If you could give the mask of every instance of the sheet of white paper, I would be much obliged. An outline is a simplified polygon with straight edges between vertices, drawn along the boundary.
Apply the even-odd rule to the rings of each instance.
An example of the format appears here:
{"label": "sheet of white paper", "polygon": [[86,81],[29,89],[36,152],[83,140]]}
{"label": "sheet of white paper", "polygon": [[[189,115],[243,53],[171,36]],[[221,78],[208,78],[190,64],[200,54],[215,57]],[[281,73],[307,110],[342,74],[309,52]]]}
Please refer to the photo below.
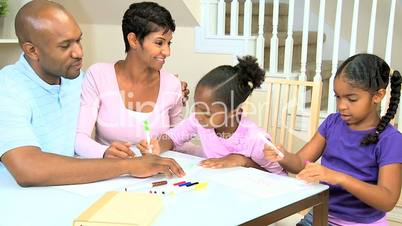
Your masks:
{"label": "sheet of white paper", "polygon": [[268,198],[284,194],[298,190],[306,188],[306,186],[314,186],[293,178],[276,175],[273,175],[276,177],[266,177],[267,172],[265,172],[251,168],[246,169],[233,171],[232,173],[222,174],[216,176],[210,179],[217,183],[233,188],[237,189],[243,192],[263,198]]}
{"label": "sheet of white paper", "polygon": [[96,194],[102,194],[108,191],[124,191],[124,188],[128,186],[133,186],[140,183],[145,183],[152,180],[151,178],[141,179],[128,176],[123,176],[108,180],[91,183],[84,184],[72,185],[54,186],[54,188],[61,189],[66,191],[71,192],[84,196],[90,196]]}

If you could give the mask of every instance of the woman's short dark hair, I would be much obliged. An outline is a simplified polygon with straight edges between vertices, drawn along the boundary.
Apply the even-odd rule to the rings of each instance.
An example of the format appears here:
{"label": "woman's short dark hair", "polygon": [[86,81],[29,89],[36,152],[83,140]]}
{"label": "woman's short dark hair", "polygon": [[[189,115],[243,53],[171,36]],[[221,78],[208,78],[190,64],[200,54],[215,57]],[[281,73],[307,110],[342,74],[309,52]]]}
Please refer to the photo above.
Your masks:
{"label": "woman's short dark hair", "polygon": [[165,33],[169,31],[175,32],[175,23],[169,11],[165,8],[153,2],[141,2],[131,4],[124,14],[122,21],[122,29],[124,38],[125,46],[125,52],[129,52],[130,46],[128,42],[127,35],[132,32],[134,33],[141,44],[142,44],[144,39],[149,33],[164,30]]}

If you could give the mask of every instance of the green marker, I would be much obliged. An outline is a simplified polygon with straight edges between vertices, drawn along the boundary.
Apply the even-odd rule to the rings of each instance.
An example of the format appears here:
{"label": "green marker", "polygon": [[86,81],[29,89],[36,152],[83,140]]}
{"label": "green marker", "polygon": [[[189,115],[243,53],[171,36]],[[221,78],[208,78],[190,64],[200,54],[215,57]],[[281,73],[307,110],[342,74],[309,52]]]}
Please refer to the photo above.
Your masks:
{"label": "green marker", "polygon": [[152,150],[150,146],[151,145],[151,141],[150,130],[148,120],[145,120],[144,123],[144,129],[146,137],[147,144],[149,148],[149,152],[152,153]]}

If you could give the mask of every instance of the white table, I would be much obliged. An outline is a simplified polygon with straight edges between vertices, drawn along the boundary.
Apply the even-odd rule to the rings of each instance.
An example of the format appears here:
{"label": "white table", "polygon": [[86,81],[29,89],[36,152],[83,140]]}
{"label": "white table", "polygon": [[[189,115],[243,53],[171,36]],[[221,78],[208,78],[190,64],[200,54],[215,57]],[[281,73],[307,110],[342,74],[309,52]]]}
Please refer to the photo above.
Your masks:
{"label": "white table", "polygon": [[[205,190],[184,192],[173,196],[167,195],[163,196],[163,209],[156,219],[153,225],[198,225],[203,226],[222,225],[266,225],[314,205],[314,225],[327,225],[328,187],[324,185],[306,185],[295,179],[276,175],[253,169],[237,167],[228,169],[191,169],[187,178],[193,181],[208,181],[208,186]],[[18,186],[12,176],[3,168],[0,172],[0,226],[71,226],[74,219],[103,194],[95,192],[87,196],[56,187],[47,187],[25,188]],[[199,163],[200,158],[175,152],[168,152],[164,155],[177,159],[179,163],[189,164]],[[267,189],[267,193],[261,193],[261,188]],[[250,191],[246,190],[245,184],[249,184]],[[119,180],[110,180],[111,184]],[[279,187],[283,187],[283,192],[280,191]],[[123,189],[120,187],[112,190]],[[89,186],[97,186],[96,183]],[[273,184],[268,186],[267,183]]]}

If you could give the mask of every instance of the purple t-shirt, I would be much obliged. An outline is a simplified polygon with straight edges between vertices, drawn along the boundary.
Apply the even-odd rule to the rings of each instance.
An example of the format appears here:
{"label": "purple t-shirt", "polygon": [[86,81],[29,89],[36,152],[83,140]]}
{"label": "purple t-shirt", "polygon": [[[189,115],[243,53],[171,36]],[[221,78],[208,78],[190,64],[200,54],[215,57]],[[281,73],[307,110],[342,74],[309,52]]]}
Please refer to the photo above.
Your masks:
{"label": "purple t-shirt", "polygon": [[[318,129],[320,134],[326,139],[326,145],[322,157],[321,164],[331,169],[342,172],[362,181],[373,184],[377,184],[378,178],[379,168],[385,165],[396,163],[402,163],[402,152],[400,148],[402,145],[402,134],[396,129],[392,125],[388,125],[380,135],[378,143],[367,146],[360,145],[361,141],[366,134],[374,132],[374,129],[362,131],[351,130],[341,118],[339,113],[335,113],[328,116]],[[370,206],[364,203],[341,187],[329,185],[329,189],[330,193],[329,198],[329,214],[344,220],[361,223],[372,223],[383,217],[385,213]]]}

